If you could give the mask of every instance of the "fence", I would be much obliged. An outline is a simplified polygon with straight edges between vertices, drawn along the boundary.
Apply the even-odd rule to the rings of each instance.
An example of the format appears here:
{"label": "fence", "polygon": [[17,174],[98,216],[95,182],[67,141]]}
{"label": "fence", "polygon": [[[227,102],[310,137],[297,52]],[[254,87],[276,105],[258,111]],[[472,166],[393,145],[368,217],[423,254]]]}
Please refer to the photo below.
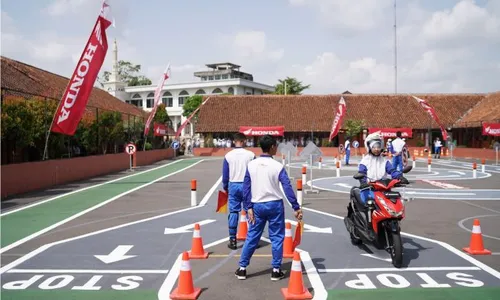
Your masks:
{"label": "fence", "polygon": [[[2,121],[2,164],[17,163],[43,160],[43,156],[46,138],[56,109],[61,100],[44,95],[39,95],[11,89],[1,88]],[[88,105],[77,130],[74,136],[70,136],[54,133],[50,133],[47,159],[54,159],[122,152],[125,143],[130,141],[136,143],[139,151],[143,149],[144,141],[143,128],[144,130],[145,117],[131,114],[113,111]],[[154,138],[150,129],[151,137],[148,136],[147,141],[151,143],[148,149],[159,148],[164,148],[165,144],[161,138]]]}

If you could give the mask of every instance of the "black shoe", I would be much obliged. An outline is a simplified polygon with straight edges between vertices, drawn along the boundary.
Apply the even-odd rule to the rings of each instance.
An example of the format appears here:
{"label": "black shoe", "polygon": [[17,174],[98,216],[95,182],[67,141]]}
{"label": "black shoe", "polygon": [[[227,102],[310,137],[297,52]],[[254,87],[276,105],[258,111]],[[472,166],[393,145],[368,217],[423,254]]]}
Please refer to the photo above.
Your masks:
{"label": "black shoe", "polygon": [[276,281],[280,280],[284,278],[284,274],[281,270],[281,269],[277,271],[275,271],[273,270],[271,275],[271,279],[272,281]]}
{"label": "black shoe", "polygon": [[230,238],[229,241],[228,248],[233,249],[231,250],[236,250],[237,248],[237,243],[236,239]]}
{"label": "black shoe", "polygon": [[245,270],[241,270],[239,267],[235,272],[235,276],[240,280],[245,280],[246,278],[246,268]]}

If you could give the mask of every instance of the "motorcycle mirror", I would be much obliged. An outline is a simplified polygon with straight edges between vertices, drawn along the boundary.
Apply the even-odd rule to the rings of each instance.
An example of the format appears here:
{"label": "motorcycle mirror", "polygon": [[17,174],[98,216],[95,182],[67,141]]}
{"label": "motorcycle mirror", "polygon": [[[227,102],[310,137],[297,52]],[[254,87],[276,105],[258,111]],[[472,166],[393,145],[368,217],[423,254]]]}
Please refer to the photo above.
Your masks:
{"label": "motorcycle mirror", "polygon": [[365,177],[365,175],[361,173],[356,173],[353,177],[354,179],[359,180]]}
{"label": "motorcycle mirror", "polygon": [[404,173],[407,173],[411,171],[412,169],[412,167],[413,166],[410,165],[406,166],[405,169],[404,167],[402,172]]}

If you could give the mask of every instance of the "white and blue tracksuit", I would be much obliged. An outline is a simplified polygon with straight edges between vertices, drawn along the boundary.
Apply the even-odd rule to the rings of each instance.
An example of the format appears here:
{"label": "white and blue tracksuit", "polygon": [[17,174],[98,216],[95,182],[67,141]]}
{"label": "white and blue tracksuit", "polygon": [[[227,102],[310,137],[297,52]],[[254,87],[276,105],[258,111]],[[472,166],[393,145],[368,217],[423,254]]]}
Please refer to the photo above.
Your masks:
{"label": "white and blue tracksuit", "polygon": [[241,208],[243,199],[242,186],[247,166],[249,162],[255,158],[255,153],[237,146],[236,148],[226,154],[223,162],[222,177],[223,189],[228,192],[228,199],[229,213],[228,217],[229,237],[233,239],[236,237],[239,215]]}
{"label": "white and blue tracksuit", "polygon": [[285,169],[281,163],[275,160],[270,155],[264,154],[247,164],[247,171],[244,178],[243,188],[244,206],[245,210],[252,208],[254,213],[255,223],[249,225],[247,237],[242,250],[242,254],[239,263],[240,267],[247,267],[263,233],[267,221],[268,223],[269,237],[271,241],[272,251],[272,268],[281,268],[283,253],[283,244],[285,236],[285,216],[283,194],[280,188],[280,182],[286,195],[294,211],[300,208],[288,176]]}
{"label": "white and blue tracksuit", "polygon": [[[398,171],[402,172],[403,168],[402,152],[405,145],[405,143],[402,139],[398,137],[399,138],[394,139],[391,144],[393,157],[392,164]],[[400,153],[397,156],[396,153]]]}
{"label": "white and blue tracksuit", "polygon": [[350,151],[351,146],[350,142],[348,139],[345,143],[345,149],[346,153],[345,160],[345,164],[348,165],[349,163],[350,155],[351,149]]}
{"label": "white and blue tracksuit", "polygon": [[[358,167],[358,172],[366,175],[364,178],[360,180],[360,183],[363,184],[367,183],[367,180],[373,181],[380,180],[386,177],[386,174],[388,174],[393,178],[400,178],[402,175],[402,173],[396,170],[393,166],[389,160],[382,156],[374,156],[370,154],[364,157],[360,163]],[[360,192],[362,203],[366,204],[367,199],[374,199],[374,195],[372,189],[365,189]]]}

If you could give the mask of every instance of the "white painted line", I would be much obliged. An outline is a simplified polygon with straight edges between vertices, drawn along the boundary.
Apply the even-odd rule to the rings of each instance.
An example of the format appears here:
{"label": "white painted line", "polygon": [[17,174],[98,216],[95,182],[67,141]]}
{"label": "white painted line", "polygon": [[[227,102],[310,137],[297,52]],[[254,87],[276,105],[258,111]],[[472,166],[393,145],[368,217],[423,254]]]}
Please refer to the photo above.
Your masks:
{"label": "white painted line", "polygon": [[164,230],[164,234],[171,234],[184,233],[191,232],[190,229],[194,228],[195,224],[199,224],[201,226],[215,222],[217,221],[213,219],[204,219],[206,220],[198,221],[198,222],[182,226],[175,228],[165,228]]}
{"label": "white painted line", "polygon": [[220,177],[216,182],[211,188],[198,205],[199,207],[206,205],[207,201],[208,202],[212,195],[215,191],[222,181],[222,176],[220,176]]}
{"label": "white painted line", "polygon": [[204,161],[200,160],[188,166],[177,171],[173,172],[161,177],[142,185],[122,193],[112,198],[107,200],[87,209],[65,219],[61,221],[43,229],[15,242],[4,247],[0,249],[0,253],[2,253],[20,245],[51,230],[55,228],[79,217],[85,214],[109,203],[126,195],[142,188],[150,185],[156,182],[184,171]]}
{"label": "white painted line", "polygon": [[421,180],[421,181],[432,185],[438,187],[445,189],[464,189],[464,187],[459,186],[447,183],[431,180],[423,179],[425,180]]}
{"label": "white painted line", "polygon": [[[304,224],[304,231],[306,232],[323,233],[327,233],[332,234],[332,228],[330,227],[318,227],[308,224]],[[290,225],[297,226],[298,222],[293,220],[287,219],[285,219],[285,222],[288,222],[292,224]]]}
{"label": "white painted line", "polygon": [[394,272],[417,271],[417,272],[424,271],[455,271],[478,270],[482,269],[478,267],[410,267],[408,268],[352,268],[330,269],[318,269],[317,271],[320,273],[344,273],[355,272],[359,273],[368,272]]}
{"label": "white painted line", "polygon": [[[158,300],[170,300],[170,294],[177,280],[180,273],[180,269],[182,261],[182,252],[177,258],[165,280],[162,284],[158,292]],[[206,249],[222,243],[229,240],[227,237],[205,245],[204,244],[204,249]]]}
{"label": "white painted line", "polygon": [[367,253],[363,253],[360,255],[367,257],[373,258],[379,260],[385,261],[388,262],[392,262],[392,259],[390,258],[384,258],[377,256],[373,254]]}
{"label": "white painted line", "polygon": [[454,173],[464,176],[467,174],[465,172],[457,171],[448,171],[451,173]]}
{"label": "white painted line", "polygon": [[492,252],[491,255],[500,255],[500,252]]}
{"label": "white painted line", "polygon": [[133,270],[127,269],[129,270],[96,270],[74,269],[11,269],[5,273],[20,273],[43,274],[167,274],[170,270]]}
{"label": "white painted line", "polygon": [[[470,233],[472,233],[472,230],[464,226],[464,222],[469,220],[472,219],[476,219],[488,217],[497,217],[500,215],[479,215],[477,216],[476,216],[465,218],[459,221],[457,224],[460,228]],[[486,234],[482,233],[482,236],[488,238],[498,240],[500,240],[500,237],[491,236]],[[468,203],[467,201],[466,203]]]}
{"label": "white painted line", "polygon": [[86,187],[79,189],[66,193],[58,195],[54,197],[33,203],[16,209],[10,210],[4,213],[0,214],[0,218],[1,217],[20,211],[36,206],[58,199],[66,196],[81,192],[86,190],[104,185],[118,181],[135,176],[139,175],[169,166],[185,159],[180,159],[173,162],[160,166],[147,170],[122,177],[108,181],[98,184]]}
{"label": "white painted line", "polygon": [[[474,196],[477,194],[475,193],[469,193],[455,192],[447,193],[439,192],[439,190],[436,190],[436,192],[427,192],[409,191],[407,189],[406,194],[417,195],[435,195],[437,199],[440,196]],[[456,199],[459,200],[461,199]]]}

